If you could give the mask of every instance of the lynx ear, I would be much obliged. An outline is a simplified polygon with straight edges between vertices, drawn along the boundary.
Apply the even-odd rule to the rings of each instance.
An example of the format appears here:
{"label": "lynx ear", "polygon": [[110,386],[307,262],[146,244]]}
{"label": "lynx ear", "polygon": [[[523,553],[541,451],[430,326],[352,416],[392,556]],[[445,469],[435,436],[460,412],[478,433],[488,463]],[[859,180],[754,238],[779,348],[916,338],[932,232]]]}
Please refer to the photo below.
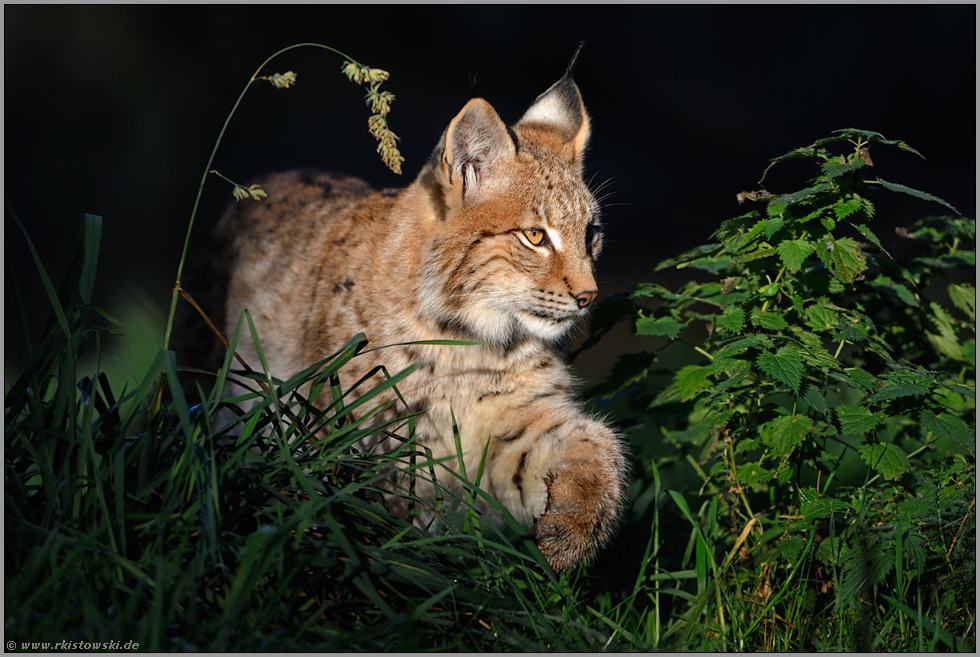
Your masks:
{"label": "lynx ear", "polygon": [[578,88],[567,72],[564,77],[537,98],[517,125],[523,127],[542,129],[555,151],[571,163],[581,167],[583,154],[590,134],[590,121]]}
{"label": "lynx ear", "polygon": [[484,192],[495,183],[501,165],[516,156],[516,148],[506,126],[489,103],[481,98],[475,98],[470,100],[448,126],[441,147],[442,152],[441,163],[442,173],[447,184],[462,197]]}

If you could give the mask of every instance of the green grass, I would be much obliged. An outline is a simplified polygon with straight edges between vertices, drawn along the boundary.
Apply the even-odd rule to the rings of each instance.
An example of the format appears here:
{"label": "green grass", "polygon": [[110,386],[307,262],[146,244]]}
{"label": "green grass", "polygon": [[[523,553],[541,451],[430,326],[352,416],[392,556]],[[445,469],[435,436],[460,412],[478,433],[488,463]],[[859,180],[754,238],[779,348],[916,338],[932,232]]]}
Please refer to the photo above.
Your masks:
{"label": "green grass", "polygon": [[[7,388],[5,416],[5,528],[8,546],[5,585],[6,639],[22,643],[67,636],[79,641],[133,640],[149,650],[452,650],[580,650],[623,645],[630,633],[581,602],[570,579],[558,580],[529,539],[500,506],[472,486],[461,499],[445,488],[437,511],[448,529],[434,536],[387,512],[381,502],[384,472],[396,461],[413,463],[418,476],[452,472],[406,443],[400,454],[355,453],[350,445],[377,429],[365,427],[380,410],[375,396],[412,372],[393,373],[383,385],[352,401],[345,392],[343,366],[366,346],[363,336],[356,336],[338,354],[286,381],[272,381],[263,373],[232,375],[230,356],[217,373],[212,391],[198,390],[200,404],[184,397],[173,352],[161,350],[138,382],[115,396],[104,374],[79,379],[74,372],[85,349],[99,349],[101,331],[91,324],[112,322],[90,305],[101,220],[87,217],[77,260],[60,295],[49,285],[54,320],[40,341],[30,349],[28,368]],[[297,391],[306,384],[332,387],[336,403],[326,410],[313,409]],[[235,399],[221,399],[219,392],[230,375],[258,391]],[[472,504],[477,495],[486,498],[504,519],[480,518]],[[153,416],[156,384],[165,379],[171,399]],[[410,437],[413,417],[383,428]],[[261,392],[257,381],[271,381],[283,403]],[[252,339],[244,320],[233,340]]]}

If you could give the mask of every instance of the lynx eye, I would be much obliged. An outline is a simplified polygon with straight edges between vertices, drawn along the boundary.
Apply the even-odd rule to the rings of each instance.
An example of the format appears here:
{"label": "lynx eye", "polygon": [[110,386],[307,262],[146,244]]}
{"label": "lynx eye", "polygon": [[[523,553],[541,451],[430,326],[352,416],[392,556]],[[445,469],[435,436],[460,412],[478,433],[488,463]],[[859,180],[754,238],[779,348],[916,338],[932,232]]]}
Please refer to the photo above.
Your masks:
{"label": "lynx eye", "polygon": [[523,230],[523,232],[528,241],[534,246],[539,246],[544,245],[547,241],[546,233],[542,229],[536,228]]}
{"label": "lynx eye", "polygon": [[589,224],[586,229],[585,244],[586,250],[589,255],[592,255],[592,250],[599,238],[602,229],[600,226]]}

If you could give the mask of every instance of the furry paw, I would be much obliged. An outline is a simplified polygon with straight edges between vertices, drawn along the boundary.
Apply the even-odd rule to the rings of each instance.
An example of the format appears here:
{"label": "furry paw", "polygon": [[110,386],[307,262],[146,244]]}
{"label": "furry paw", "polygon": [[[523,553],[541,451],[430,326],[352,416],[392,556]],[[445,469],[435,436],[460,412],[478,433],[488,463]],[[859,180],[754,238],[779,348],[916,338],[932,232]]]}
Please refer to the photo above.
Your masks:
{"label": "furry paw", "polygon": [[620,505],[622,484],[622,466],[614,467],[603,458],[594,458],[566,461],[547,478],[548,502],[545,513],[534,521],[531,532],[539,549],[556,572],[561,572],[592,558],[598,549],[607,541],[615,526]]}

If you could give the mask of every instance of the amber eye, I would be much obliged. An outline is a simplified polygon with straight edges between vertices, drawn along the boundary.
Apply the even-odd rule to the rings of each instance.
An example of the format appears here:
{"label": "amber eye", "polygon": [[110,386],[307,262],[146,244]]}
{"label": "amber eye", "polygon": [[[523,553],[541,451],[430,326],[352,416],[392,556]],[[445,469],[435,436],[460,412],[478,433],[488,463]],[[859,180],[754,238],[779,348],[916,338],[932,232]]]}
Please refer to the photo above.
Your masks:
{"label": "amber eye", "polygon": [[524,230],[524,234],[530,243],[534,246],[539,246],[545,243],[546,239],[546,233],[541,229],[533,228]]}

